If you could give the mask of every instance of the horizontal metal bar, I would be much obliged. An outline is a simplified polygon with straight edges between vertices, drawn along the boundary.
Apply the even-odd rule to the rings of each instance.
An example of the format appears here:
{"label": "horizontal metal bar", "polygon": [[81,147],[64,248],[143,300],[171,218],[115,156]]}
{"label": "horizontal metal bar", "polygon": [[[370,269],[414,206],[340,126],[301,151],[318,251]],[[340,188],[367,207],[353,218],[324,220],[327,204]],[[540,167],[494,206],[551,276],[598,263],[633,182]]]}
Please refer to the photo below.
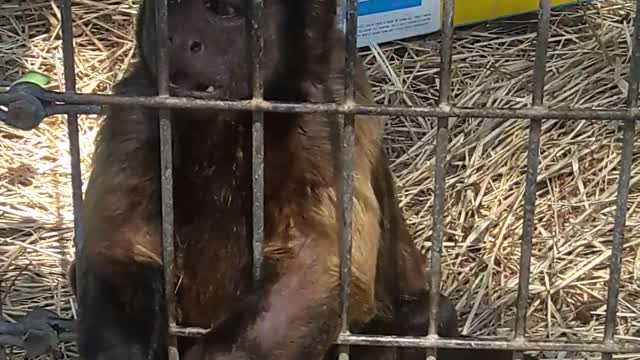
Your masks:
{"label": "horizontal metal bar", "polygon": [[[490,349],[524,351],[572,351],[618,353],[640,353],[640,343],[614,342],[603,343],[599,342],[577,341],[568,342],[540,340],[495,340],[472,338],[467,339],[463,338],[421,337],[388,336],[380,335],[340,334],[335,344],[341,345],[354,345],[425,348],[432,347],[456,349]],[[172,334],[185,337],[198,337],[204,335],[209,329],[173,326],[170,330]]]}
{"label": "horizontal metal bar", "polygon": [[640,343],[609,343],[587,342],[579,341],[575,342],[518,340],[489,340],[473,338],[474,339],[423,337],[409,337],[389,336],[367,335],[357,335],[352,334],[339,336],[336,344],[400,347],[411,347],[422,348],[433,347],[453,349],[487,349],[525,351],[557,351],[588,352],[625,353],[635,353],[640,352]]}
{"label": "horizontal metal bar", "polygon": [[[120,105],[141,106],[153,108],[168,108],[202,110],[209,109],[292,113],[364,114],[386,116],[448,117],[466,117],[483,118],[520,119],[607,120],[640,120],[640,109],[591,109],[567,107],[555,109],[549,109],[543,106],[516,109],[510,108],[489,108],[471,107],[467,108],[451,106],[427,107],[417,107],[374,105],[341,104],[327,103],[304,103],[272,102],[260,100],[228,101],[208,100],[179,97],[135,97],[123,96],[61,93],[51,93],[46,100],[64,102],[65,111],[74,111],[78,113],[96,113],[97,107],[90,107],[86,105]],[[8,96],[0,93],[0,105],[8,103]],[[77,110],[69,104],[83,105]]]}
{"label": "horizontal metal bar", "polygon": [[104,113],[104,108],[99,105],[75,105],[57,104],[52,107],[45,108],[45,117],[48,117],[58,115],[64,115],[72,113],[79,114],[96,114],[98,115]]}

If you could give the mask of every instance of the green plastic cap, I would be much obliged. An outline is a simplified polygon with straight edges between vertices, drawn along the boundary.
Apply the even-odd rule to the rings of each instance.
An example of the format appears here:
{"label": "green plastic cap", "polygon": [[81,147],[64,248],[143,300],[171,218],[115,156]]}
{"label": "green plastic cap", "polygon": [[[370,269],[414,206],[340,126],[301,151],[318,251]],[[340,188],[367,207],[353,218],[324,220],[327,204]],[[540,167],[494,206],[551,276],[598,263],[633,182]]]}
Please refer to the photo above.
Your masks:
{"label": "green plastic cap", "polygon": [[34,71],[29,71],[23,75],[18,79],[14,82],[14,85],[18,83],[29,82],[37,85],[41,87],[45,86],[49,83],[50,79],[47,75]]}

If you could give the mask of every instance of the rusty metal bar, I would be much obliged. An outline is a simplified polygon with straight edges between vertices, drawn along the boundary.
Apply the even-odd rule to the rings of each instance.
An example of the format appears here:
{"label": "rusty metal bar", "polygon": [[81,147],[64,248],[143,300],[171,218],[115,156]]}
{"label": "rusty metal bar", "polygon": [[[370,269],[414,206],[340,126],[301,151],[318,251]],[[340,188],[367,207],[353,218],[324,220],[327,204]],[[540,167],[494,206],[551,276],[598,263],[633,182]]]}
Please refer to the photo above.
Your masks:
{"label": "rusty metal bar", "polygon": [[[438,322],[439,299],[441,283],[441,252],[444,229],[444,207],[445,201],[448,137],[448,117],[439,117],[437,121],[437,129],[434,174],[434,199],[432,213],[433,221],[430,263],[430,277],[428,334],[428,338],[437,338]],[[444,0],[443,5],[440,56],[441,57],[439,99],[440,106],[448,106],[450,101],[451,89],[452,56],[453,34],[454,0]],[[427,357],[436,357],[437,348],[427,350]]]}
{"label": "rusty metal bar", "polygon": [[[165,297],[168,325],[170,327],[175,324],[176,315],[174,293],[174,243],[174,214],[173,181],[172,138],[171,113],[169,109],[160,109],[159,113],[160,129],[160,151],[162,230],[162,250],[165,285]],[[155,7],[155,19],[157,42],[157,84],[159,97],[166,98],[170,96],[169,87],[169,69],[170,65],[168,51],[169,45],[167,0],[158,0],[153,3]],[[177,337],[170,335],[168,339],[168,360],[178,360],[179,356],[177,348]]]}
{"label": "rusty metal bar", "polygon": [[[261,268],[263,260],[264,224],[264,113],[260,111],[253,112],[252,137],[253,207],[253,276],[255,281],[259,281],[261,277]],[[263,0],[253,0],[251,25],[253,40],[253,96],[254,100],[262,100],[264,95],[263,72],[263,54],[264,40],[261,32],[262,26]]]}
{"label": "rusty metal bar", "polygon": [[346,22],[345,26],[346,52],[346,65],[344,71],[345,87],[344,102],[347,104],[353,103],[355,98],[355,86],[354,75],[356,67],[356,63],[358,55],[357,50],[357,16],[358,0],[346,0]]}
{"label": "rusty metal bar", "polygon": [[[163,108],[201,110],[223,110],[256,111],[286,113],[364,114],[369,115],[392,116],[440,117],[483,118],[518,119],[604,120],[615,121],[640,119],[640,109],[623,109],[614,110],[566,107],[550,109],[545,107],[509,108],[485,108],[481,107],[431,106],[416,107],[404,106],[316,103],[271,102],[262,100],[226,101],[201,99],[181,97],[137,96],[99,95],[91,94],[77,94],[53,92],[45,92],[46,96],[44,100],[62,103],[59,111],[49,110],[48,115],[58,114],[74,111],[78,113],[100,114],[101,105],[118,105],[139,106],[151,108]],[[0,105],[7,105],[9,99],[7,94],[0,94]]]}
{"label": "rusty metal bar", "polygon": [[[608,344],[613,342],[616,325],[616,315],[619,301],[621,270],[621,265],[623,249],[628,197],[629,193],[635,129],[635,120],[626,120],[623,125],[623,135],[622,150],[618,182],[614,228],[612,246],[605,321],[604,342]],[[632,37],[629,82],[627,97],[627,106],[634,109],[638,108],[638,99],[640,76],[640,0],[636,4],[636,9]],[[603,360],[612,360],[612,353],[602,353]]]}
{"label": "rusty metal bar", "polygon": [[[542,119],[531,119],[527,151],[527,167],[525,187],[523,215],[523,229],[519,267],[519,280],[514,338],[519,341],[524,341],[526,333],[526,316],[528,307],[529,285],[531,256],[535,225],[536,185],[538,173],[538,162]],[[533,93],[532,100],[533,106],[542,106],[543,102],[544,87],[546,70],[546,58],[549,36],[550,14],[551,0],[540,0],[540,6],[538,22],[538,30],[535,57],[533,80]],[[514,352],[514,359],[522,359],[522,352]]]}
{"label": "rusty metal bar", "polygon": [[[640,343],[634,342],[603,342],[573,341],[569,342],[550,340],[497,340],[469,338],[416,337],[376,335],[348,334],[340,334],[335,344],[370,346],[404,347],[423,348],[430,348],[434,347],[456,349],[492,349],[522,351],[574,351],[620,353],[640,353]],[[172,333],[184,337],[198,337],[204,335],[209,329],[190,327],[175,327],[170,328]]]}
{"label": "rusty metal bar", "polygon": [[[557,351],[580,352],[625,353],[640,353],[640,342],[627,342],[613,341],[609,342],[585,341],[530,340],[485,339],[473,338],[437,338],[376,335],[340,334],[335,344],[350,345],[396,347],[426,348],[433,347],[452,349],[491,349],[521,351]],[[170,334],[185,337],[196,338],[205,334],[209,329],[174,326],[170,328]],[[65,331],[61,333],[60,341],[75,341],[77,335],[72,331]],[[4,333],[0,333],[0,344],[6,345],[13,343],[2,337]]]}
{"label": "rusty metal bar", "polygon": [[[351,263],[352,241],[352,219],[353,197],[353,158],[354,126],[353,115],[344,115],[344,119],[338,120],[341,126],[339,148],[340,160],[340,176],[338,198],[340,206],[339,215],[340,270],[339,274],[340,284],[341,326],[341,334],[350,334],[348,321],[349,317],[349,303],[351,291]],[[349,350],[348,345],[339,346],[339,360],[349,360]]]}
{"label": "rusty metal bar", "polygon": [[608,344],[582,341],[576,342],[546,341],[516,340],[491,340],[469,339],[436,338],[422,337],[403,337],[372,335],[340,335],[336,343],[343,344],[373,346],[387,346],[424,348],[435,347],[453,349],[490,349],[524,351],[530,350],[535,351],[574,351],[618,353],[636,353],[640,352],[640,344],[636,343],[626,343]]}
{"label": "rusty metal bar", "polygon": [[[4,287],[2,281],[0,281],[0,321],[4,321],[3,301],[4,297]],[[4,343],[0,342],[0,360],[6,360],[7,356],[6,351],[6,347]]]}
{"label": "rusty metal bar", "polygon": [[[352,251],[352,220],[353,198],[353,158],[354,132],[354,114],[339,114],[338,118],[339,130],[339,159],[340,177],[338,195],[338,200],[340,205],[339,218],[340,287],[341,319],[341,334],[350,334],[349,315],[351,287],[352,263],[351,259]],[[357,0],[346,0],[346,2],[340,1],[339,8],[345,11],[346,22],[343,29],[345,34],[344,93],[342,97],[342,103],[348,105],[354,104],[355,92],[354,74],[357,57]],[[349,360],[350,346],[342,343],[339,347],[339,360]]]}
{"label": "rusty metal bar", "polygon": [[[82,223],[81,219],[83,198],[82,189],[82,175],[80,163],[79,135],[78,124],[78,114],[70,111],[67,115],[67,124],[69,143],[71,173],[72,197],[74,220],[74,242],[76,266],[80,260],[80,253],[83,243]],[[76,81],[74,57],[74,44],[72,24],[72,7],[71,0],[61,0],[61,6],[62,36],[65,92],[76,93]]]}

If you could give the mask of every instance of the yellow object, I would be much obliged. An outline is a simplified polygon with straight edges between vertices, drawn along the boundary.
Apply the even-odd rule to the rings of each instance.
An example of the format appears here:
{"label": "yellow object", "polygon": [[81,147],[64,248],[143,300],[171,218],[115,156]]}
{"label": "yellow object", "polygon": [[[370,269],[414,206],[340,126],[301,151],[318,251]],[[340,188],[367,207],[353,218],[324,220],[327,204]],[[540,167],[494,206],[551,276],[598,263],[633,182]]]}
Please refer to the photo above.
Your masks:
{"label": "yellow object", "polygon": [[[458,26],[471,24],[494,19],[535,11],[539,8],[539,0],[455,0],[454,26]],[[551,7],[591,2],[591,0],[551,0]]]}

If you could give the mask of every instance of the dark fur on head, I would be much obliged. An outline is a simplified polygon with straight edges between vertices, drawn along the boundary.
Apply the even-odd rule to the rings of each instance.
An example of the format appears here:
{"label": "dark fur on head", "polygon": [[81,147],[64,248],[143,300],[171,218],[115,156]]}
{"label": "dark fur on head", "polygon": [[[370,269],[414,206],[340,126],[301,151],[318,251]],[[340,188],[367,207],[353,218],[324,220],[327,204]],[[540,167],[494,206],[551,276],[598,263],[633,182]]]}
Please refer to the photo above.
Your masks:
{"label": "dark fur on head", "polygon": [[[174,94],[181,96],[204,96],[193,91],[208,92],[205,97],[226,100],[250,99],[252,70],[251,1],[241,0],[170,0],[168,4],[170,44],[170,78]],[[336,0],[308,1],[286,0],[280,1],[266,0],[264,4],[262,27],[264,45],[263,62],[263,74],[265,82],[265,100],[299,101],[300,86],[305,80],[326,85],[329,73],[332,49],[328,45],[331,37],[339,36],[334,30]],[[139,52],[146,68],[155,76],[157,65],[157,46],[154,2],[144,1],[139,15],[137,32]],[[281,56],[284,54],[297,54],[294,56]]]}

